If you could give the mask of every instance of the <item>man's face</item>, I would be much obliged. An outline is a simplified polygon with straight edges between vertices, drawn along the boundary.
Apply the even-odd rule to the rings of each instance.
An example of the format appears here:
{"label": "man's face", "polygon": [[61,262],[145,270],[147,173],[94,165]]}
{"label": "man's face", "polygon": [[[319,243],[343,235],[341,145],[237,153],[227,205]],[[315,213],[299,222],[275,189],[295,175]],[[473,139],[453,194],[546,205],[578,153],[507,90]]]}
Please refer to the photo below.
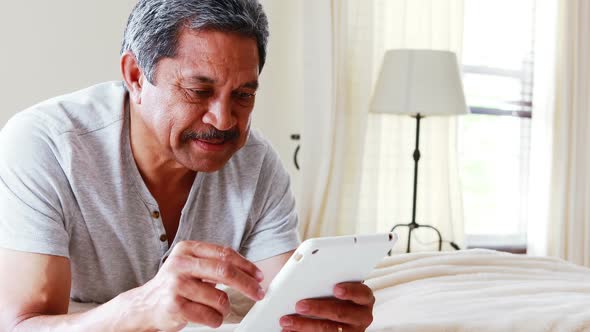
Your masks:
{"label": "man's face", "polygon": [[254,104],[256,90],[258,86],[259,58],[256,40],[235,34],[215,31],[196,31],[184,30],[179,36],[177,54],[174,58],[164,58],[159,61],[153,77],[154,86],[144,79],[141,95],[141,119],[154,135],[155,147],[162,158],[173,159],[183,167],[196,171],[212,172],[220,169],[246,142],[250,127],[250,117]]}

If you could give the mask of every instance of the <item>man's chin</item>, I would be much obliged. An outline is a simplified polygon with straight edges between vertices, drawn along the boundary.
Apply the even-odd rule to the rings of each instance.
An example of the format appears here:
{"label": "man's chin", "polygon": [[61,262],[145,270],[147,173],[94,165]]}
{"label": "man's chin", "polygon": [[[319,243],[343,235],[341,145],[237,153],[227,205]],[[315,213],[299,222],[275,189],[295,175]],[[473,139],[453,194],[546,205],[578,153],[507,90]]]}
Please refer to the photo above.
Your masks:
{"label": "man's chin", "polygon": [[203,172],[210,173],[215,172],[223,168],[227,163],[233,154],[228,155],[230,156],[217,156],[212,158],[211,156],[196,156],[192,155],[187,158],[178,158],[177,161],[186,168],[192,171],[197,172]]}
{"label": "man's chin", "polygon": [[195,140],[183,146],[180,150],[177,150],[176,158],[178,162],[188,169],[197,172],[214,172],[221,169],[241,147],[243,143],[233,140],[218,144],[209,143],[197,140]]}

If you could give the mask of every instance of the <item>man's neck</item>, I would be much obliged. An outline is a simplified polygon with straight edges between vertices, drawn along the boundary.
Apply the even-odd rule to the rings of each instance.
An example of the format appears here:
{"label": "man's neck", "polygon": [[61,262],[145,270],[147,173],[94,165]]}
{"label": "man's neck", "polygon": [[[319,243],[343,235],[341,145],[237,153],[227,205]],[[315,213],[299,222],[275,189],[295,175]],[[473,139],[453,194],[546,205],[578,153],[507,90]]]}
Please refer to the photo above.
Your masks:
{"label": "man's neck", "polygon": [[142,120],[137,114],[138,111],[133,104],[130,104],[130,140],[132,153],[140,173],[150,192],[155,196],[159,194],[167,194],[184,189],[190,189],[196,175],[195,172],[184,167],[171,157],[169,152],[163,151],[161,146],[153,139],[154,136]]}

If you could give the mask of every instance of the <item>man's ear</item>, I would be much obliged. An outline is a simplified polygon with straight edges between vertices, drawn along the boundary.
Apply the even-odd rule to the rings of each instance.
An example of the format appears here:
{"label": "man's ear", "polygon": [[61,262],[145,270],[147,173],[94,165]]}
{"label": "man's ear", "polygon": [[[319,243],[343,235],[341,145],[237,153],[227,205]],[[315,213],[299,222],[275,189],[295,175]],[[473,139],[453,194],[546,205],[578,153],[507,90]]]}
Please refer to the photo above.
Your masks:
{"label": "man's ear", "polygon": [[145,77],[142,72],[140,68],[136,58],[131,52],[128,51],[123,53],[120,60],[122,76],[128,90],[131,101],[136,104],[141,104],[141,98],[142,86],[143,86]]}

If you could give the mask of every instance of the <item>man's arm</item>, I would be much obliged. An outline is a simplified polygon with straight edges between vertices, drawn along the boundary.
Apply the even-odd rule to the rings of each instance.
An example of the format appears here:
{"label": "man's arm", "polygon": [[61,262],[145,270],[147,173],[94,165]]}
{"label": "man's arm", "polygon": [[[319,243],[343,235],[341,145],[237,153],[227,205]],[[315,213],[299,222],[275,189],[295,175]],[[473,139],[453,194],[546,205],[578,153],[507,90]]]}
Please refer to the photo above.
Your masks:
{"label": "man's arm", "polygon": [[261,300],[263,293],[260,284],[263,276],[256,266],[231,249],[211,244],[192,241],[184,241],[177,244],[157,275],[144,285],[125,292],[92,310],[78,314],[67,314],[69,299],[71,273],[69,261],[62,257],[19,252],[0,249],[0,271],[11,271],[0,275],[0,305],[3,309],[0,314],[0,330],[13,332],[28,331],[86,331],[90,330],[111,331],[179,331],[190,322],[216,327],[220,326],[224,317],[230,312],[228,295],[215,288],[215,283],[228,285],[254,300]]}
{"label": "man's arm", "polygon": [[68,310],[71,280],[70,265],[69,260],[64,257],[21,252],[4,249],[0,249],[0,271],[5,271],[0,274],[0,300],[0,330],[7,331],[42,331],[57,330],[80,331],[92,329],[111,330],[117,320],[117,311],[112,302],[82,314],[66,315]]}
{"label": "man's arm", "polygon": [[[0,330],[13,331],[31,331],[56,330],[81,331],[90,329],[111,330],[120,329],[123,324],[121,313],[126,311],[118,297],[88,312],[77,314],[67,314],[70,294],[71,276],[69,260],[64,257],[29,253],[0,249],[0,271],[11,271],[0,275],[0,305],[3,309],[0,313]],[[255,263],[257,267],[263,272],[265,278],[261,285],[266,290],[273,279],[291,256],[293,251]]]}

